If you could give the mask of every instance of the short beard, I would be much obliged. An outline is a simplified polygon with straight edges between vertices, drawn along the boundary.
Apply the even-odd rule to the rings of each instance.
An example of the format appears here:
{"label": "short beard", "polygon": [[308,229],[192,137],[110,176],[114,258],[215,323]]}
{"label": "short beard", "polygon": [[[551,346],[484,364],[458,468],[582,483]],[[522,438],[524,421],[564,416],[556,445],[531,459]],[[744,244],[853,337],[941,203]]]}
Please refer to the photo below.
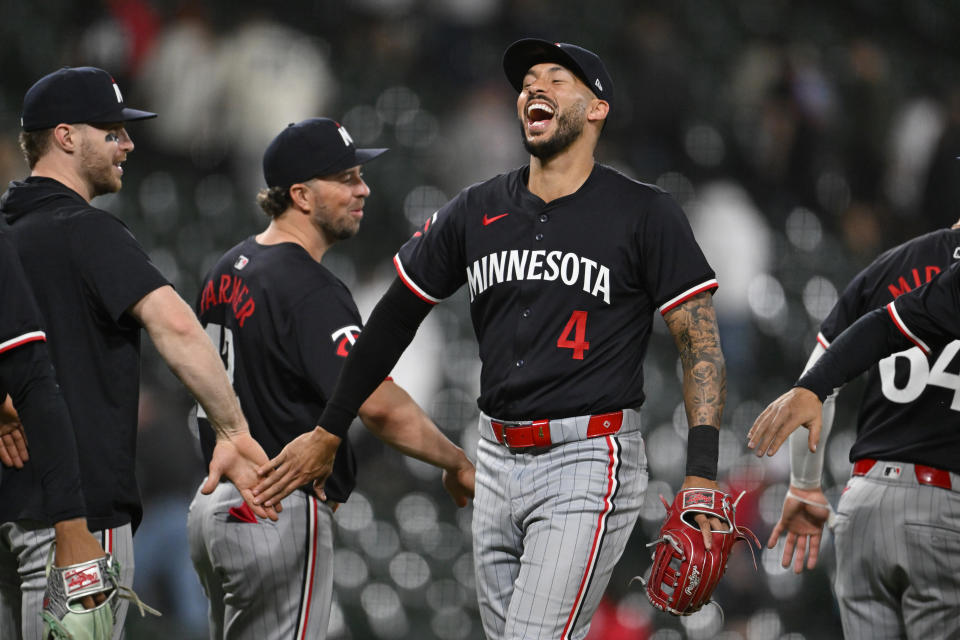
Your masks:
{"label": "short beard", "polygon": [[114,176],[112,163],[104,164],[97,156],[93,149],[93,144],[85,139],[81,144],[80,152],[81,160],[81,170],[84,178],[90,187],[92,197],[118,192],[123,183]]}
{"label": "short beard", "polygon": [[357,234],[359,230],[359,223],[355,223],[352,219],[345,219],[340,221],[332,220],[326,218],[326,212],[324,209],[321,216],[314,217],[313,223],[324,236],[330,244],[351,238]]}
{"label": "short beard", "polygon": [[520,124],[523,144],[528,153],[541,160],[549,160],[569,148],[579,137],[583,133],[585,108],[583,104],[577,104],[567,112],[561,112],[557,117],[557,130],[550,139],[542,140],[536,139],[532,141],[526,135],[525,123],[521,120]]}
{"label": "short beard", "polygon": [[325,223],[321,223],[321,227],[327,236],[327,238],[333,241],[340,241],[349,239],[356,235],[359,229],[359,226],[350,227],[336,226]]}

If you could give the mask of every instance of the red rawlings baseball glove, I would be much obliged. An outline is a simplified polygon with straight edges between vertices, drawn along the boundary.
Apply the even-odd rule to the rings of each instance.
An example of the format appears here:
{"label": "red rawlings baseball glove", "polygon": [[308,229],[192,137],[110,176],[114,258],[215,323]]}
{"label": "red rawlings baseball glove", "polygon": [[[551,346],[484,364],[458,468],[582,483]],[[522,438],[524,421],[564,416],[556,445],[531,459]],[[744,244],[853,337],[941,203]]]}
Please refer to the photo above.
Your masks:
{"label": "red rawlings baseball glove", "polygon": [[[670,506],[661,494],[660,498],[667,510],[666,519],[660,530],[658,539],[648,545],[656,547],[650,572],[645,582],[646,593],[651,603],[659,609],[675,615],[689,615],[697,611],[708,601],[724,572],[731,549],[738,540],[746,540],[760,546],[757,537],[748,528],[736,525],[735,514],[736,506],[743,494],[731,503],[730,496],[720,490],[692,488],[680,490]],[[697,514],[715,517],[728,524],[727,531],[713,531],[711,550],[706,550],[701,529],[695,520]]]}

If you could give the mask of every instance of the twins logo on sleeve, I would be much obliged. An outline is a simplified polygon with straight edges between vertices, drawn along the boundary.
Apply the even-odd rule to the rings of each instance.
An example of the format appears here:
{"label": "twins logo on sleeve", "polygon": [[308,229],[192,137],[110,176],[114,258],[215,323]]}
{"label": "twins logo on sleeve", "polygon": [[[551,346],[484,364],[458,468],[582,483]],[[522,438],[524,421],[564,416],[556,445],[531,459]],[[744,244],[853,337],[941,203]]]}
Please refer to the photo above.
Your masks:
{"label": "twins logo on sleeve", "polygon": [[331,338],[336,347],[336,354],[341,357],[346,358],[352,346],[356,341],[361,331],[360,327],[356,325],[349,325],[338,329],[331,334]]}

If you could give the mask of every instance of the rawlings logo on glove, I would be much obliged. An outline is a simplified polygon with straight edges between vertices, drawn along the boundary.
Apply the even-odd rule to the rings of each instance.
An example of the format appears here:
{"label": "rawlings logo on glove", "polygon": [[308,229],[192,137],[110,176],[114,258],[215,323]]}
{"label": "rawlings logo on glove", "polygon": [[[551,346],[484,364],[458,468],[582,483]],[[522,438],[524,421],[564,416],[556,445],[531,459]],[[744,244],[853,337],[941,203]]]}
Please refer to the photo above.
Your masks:
{"label": "rawlings logo on glove", "polygon": [[[719,490],[694,488],[681,490],[670,505],[660,496],[668,514],[656,540],[646,546],[656,546],[651,569],[646,580],[638,577],[645,585],[646,593],[651,603],[659,609],[675,615],[689,615],[699,610],[710,598],[725,570],[728,558],[734,544],[740,540],[752,541],[759,547],[759,540],[748,528],[736,525],[735,514],[736,506],[743,494],[731,503],[729,495]],[[723,521],[727,526],[726,530],[712,532],[712,549],[706,550],[702,531],[695,518],[699,513]]]}
{"label": "rawlings logo on glove", "polygon": [[[97,559],[64,567],[53,567],[54,545],[51,545],[46,567],[47,585],[45,590],[41,615],[44,625],[43,638],[57,640],[109,640],[113,632],[117,598],[127,599],[137,605],[142,616],[148,613],[159,616],[160,612],[142,603],[132,589],[119,584],[119,566],[109,554]],[[85,609],[80,601],[86,596],[92,596],[103,592],[106,596],[103,602],[90,609]]]}

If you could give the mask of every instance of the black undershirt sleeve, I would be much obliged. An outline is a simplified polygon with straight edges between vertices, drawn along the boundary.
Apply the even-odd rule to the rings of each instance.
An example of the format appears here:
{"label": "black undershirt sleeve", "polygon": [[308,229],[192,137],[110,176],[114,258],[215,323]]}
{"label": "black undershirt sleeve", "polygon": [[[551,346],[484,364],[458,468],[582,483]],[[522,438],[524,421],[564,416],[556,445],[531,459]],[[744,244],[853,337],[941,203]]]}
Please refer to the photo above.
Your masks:
{"label": "black undershirt sleeve", "polygon": [[841,333],[811,368],[794,385],[811,390],[823,401],[837,388],[841,387],[874,364],[890,354],[910,348],[914,345],[904,336],[890,319],[886,307],[881,307],[861,317],[852,325]]}
{"label": "black undershirt sleeve", "polygon": [[412,293],[398,277],[375,307],[345,362],[340,373],[333,395],[326,405],[318,423],[323,429],[340,437],[344,437],[360,406],[389,374],[415,335],[417,330],[433,306]]}
{"label": "black undershirt sleeve", "polygon": [[86,508],[81,488],[80,472],[74,431],[66,405],[56,380],[46,346],[43,342],[32,342],[16,348],[0,356],[0,398],[4,391],[10,394],[29,442],[31,464],[37,465],[36,472],[42,483],[44,512],[51,524],[64,520],[84,516]]}

